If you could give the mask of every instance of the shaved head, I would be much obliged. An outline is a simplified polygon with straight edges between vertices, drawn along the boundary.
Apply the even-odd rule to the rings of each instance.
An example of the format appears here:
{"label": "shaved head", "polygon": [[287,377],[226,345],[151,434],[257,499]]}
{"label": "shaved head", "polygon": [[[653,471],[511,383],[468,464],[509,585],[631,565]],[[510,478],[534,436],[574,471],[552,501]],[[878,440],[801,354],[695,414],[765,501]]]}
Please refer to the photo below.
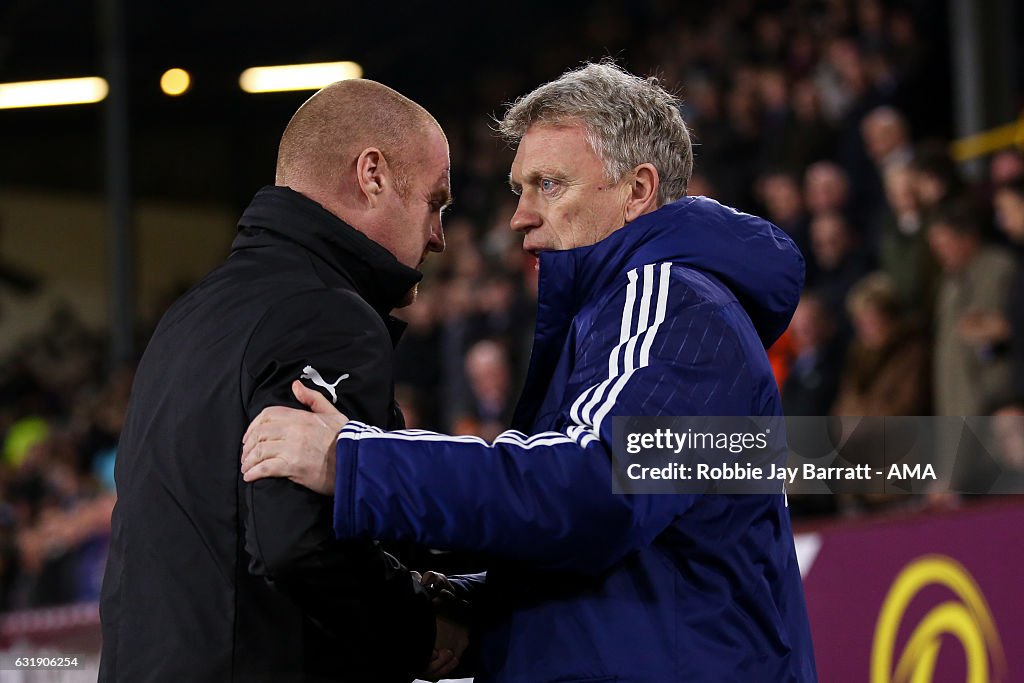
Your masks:
{"label": "shaved head", "polygon": [[370,80],[355,79],[337,82],[323,88],[306,101],[292,117],[281,139],[276,168],[276,184],[290,187],[327,205],[335,194],[341,190],[345,178],[354,172],[356,160],[362,151],[368,148],[378,148],[394,173],[397,189],[404,194],[408,188],[408,172],[419,156],[419,144],[432,128],[440,130],[439,124],[424,108],[389,87]]}
{"label": "shaved head", "polygon": [[441,126],[424,108],[392,89],[374,81],[357,79],[337,82],[318,91],[297,110],[288,125],[280,141],[275,184],[285,186],[320,204],[323,208],[391,253],[400,264],[417,269],[429,253],[444,250],[442,211],[451,202],[449,145]]}

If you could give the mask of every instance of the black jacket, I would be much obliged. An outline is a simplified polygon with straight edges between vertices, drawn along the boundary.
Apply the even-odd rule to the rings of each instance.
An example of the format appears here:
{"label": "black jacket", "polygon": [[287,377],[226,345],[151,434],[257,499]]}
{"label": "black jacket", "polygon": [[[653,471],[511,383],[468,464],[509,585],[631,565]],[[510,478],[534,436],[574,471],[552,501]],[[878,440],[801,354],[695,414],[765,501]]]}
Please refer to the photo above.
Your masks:
{"label": "black jacket", "polygon": [[113,515],[113,535],[101,600],[103,643],[100,681],[224,682],[229,681],[406,681],[425,666],[432,650],[435,627],[430,600],[404,567],[370,541],[336,542],[331,524],[333,501],[281,478],[246,484],[239,475],[241,438],[249,422],[265,407],[277,404],[297,406],[289,385],[301,377],[351,416],[389,429],[403,426],[393,399],[392,355],[402,324],[387,315],[421,277],[381,247],[302,195],[283,187],[262,188],[243,215],[230,258],[173,305],[161,320],[138,369],[115,468],[118,502]]}

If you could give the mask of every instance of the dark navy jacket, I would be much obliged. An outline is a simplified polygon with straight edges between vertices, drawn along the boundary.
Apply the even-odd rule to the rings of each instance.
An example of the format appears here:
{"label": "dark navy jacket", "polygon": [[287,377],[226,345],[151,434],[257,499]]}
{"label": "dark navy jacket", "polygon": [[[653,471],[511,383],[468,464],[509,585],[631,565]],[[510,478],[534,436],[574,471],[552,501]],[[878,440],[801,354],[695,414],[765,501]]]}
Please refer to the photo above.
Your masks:
{"label": "dark navy jacket", "polygon": [[489,573],[458,582],[477,604],[477,681],[528,683],[583,681],[758,683],[816,680],[811,641],[785,495],[616,495],[611,492],[611,416],[780,415],[780,398],[764,349],[786,328],[803,284],[804,261],[792,241],[770,223],[700,197],[684,198],[644,216],[592,246],[541,254],[539,309],[533,357],[514,426],[490,444],[474,437],[450,437],[417,430],[387,432],[353,421],[339,434],[334,529],[340,538],[410,539],[432,547],[484,551],[494,558]]}

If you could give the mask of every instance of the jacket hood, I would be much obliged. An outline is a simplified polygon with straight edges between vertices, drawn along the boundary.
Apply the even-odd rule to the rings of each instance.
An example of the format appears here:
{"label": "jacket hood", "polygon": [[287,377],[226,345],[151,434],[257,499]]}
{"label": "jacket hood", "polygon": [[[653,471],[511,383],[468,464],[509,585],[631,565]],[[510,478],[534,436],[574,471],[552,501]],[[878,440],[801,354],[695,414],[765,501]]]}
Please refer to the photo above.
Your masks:
{"label": "jacket hood", "polygon": [[769,221],[731,208],[705,197],[686,197],[643,216],[594,245],[563,251],[541,253],[541,299],[545,298],[545,289],[567,289],[554,279],[562,280],[567,272],[573,273],[570,287],[563,294],[571,297],[573,314],[590,297],[598,292],[609,282],[623,273],[646,264],[669,261],[701,271],[714,277],[729,289],[746,311],[765,347],[769,347],[786,329],[798,302],[804,281],[805,260],[792,239]]}

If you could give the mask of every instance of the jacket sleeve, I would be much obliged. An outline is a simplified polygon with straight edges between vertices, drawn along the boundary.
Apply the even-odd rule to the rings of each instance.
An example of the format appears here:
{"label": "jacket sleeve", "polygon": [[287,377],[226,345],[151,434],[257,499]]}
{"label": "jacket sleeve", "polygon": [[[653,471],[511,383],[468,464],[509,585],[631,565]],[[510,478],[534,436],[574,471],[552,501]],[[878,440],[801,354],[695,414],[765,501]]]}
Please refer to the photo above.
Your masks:
{"label": "jacket sleeve", "polygon": [[[392,659],[381,666],[395,666],[407,673],[421,672],[433,648],[435,622],[429,597],[408,570],[369,539],[337,541],[331,528],[332,501],[286,479],[271,478],[244,484],[245,517],[245,547],[251,559],[248,571],[269,581],[325,627],[343,633],[361,622],[377,642],[385,642]],[[391,406],[391,343],[380,319],[365,303],[344,291],[309,292],[282,302],[268,311],[250,339],[242,367],[243,405],[250,422],[267,406],[280,405],[301,408],[291,393],[291,384],[296,378],[324,395],[347,414],[384,425]]]}
{"label": "jacket sleeve", "polygon": [[[530,435],[508,430],[490,443],[474,437],[454,437],[416,430],[388,432],[357,422],[349,423],[338,436],[334,524],[338,538],[404,538],[437,548],[483,551],[545,569],[600,573],[633,551],[647,545],[693,504],[694,495],[624,495],[611,493],[612,416],[735,414],[737,405],[748,405],[754,393],[730,316],[737,314],[670,290],[670,274],[667,264],[642,297],[621,290],[601,307],[595,326],[615,330],[609,343],[596,334],[586,336],[575,353],[579,363],[588,358],[593,369],[575,397],[566,402],[569,417],[562,430]],[[648,307],[645,314],[635,315],[642,299]],[[675,283],[671,289],[685,290],[685,284]]]}

